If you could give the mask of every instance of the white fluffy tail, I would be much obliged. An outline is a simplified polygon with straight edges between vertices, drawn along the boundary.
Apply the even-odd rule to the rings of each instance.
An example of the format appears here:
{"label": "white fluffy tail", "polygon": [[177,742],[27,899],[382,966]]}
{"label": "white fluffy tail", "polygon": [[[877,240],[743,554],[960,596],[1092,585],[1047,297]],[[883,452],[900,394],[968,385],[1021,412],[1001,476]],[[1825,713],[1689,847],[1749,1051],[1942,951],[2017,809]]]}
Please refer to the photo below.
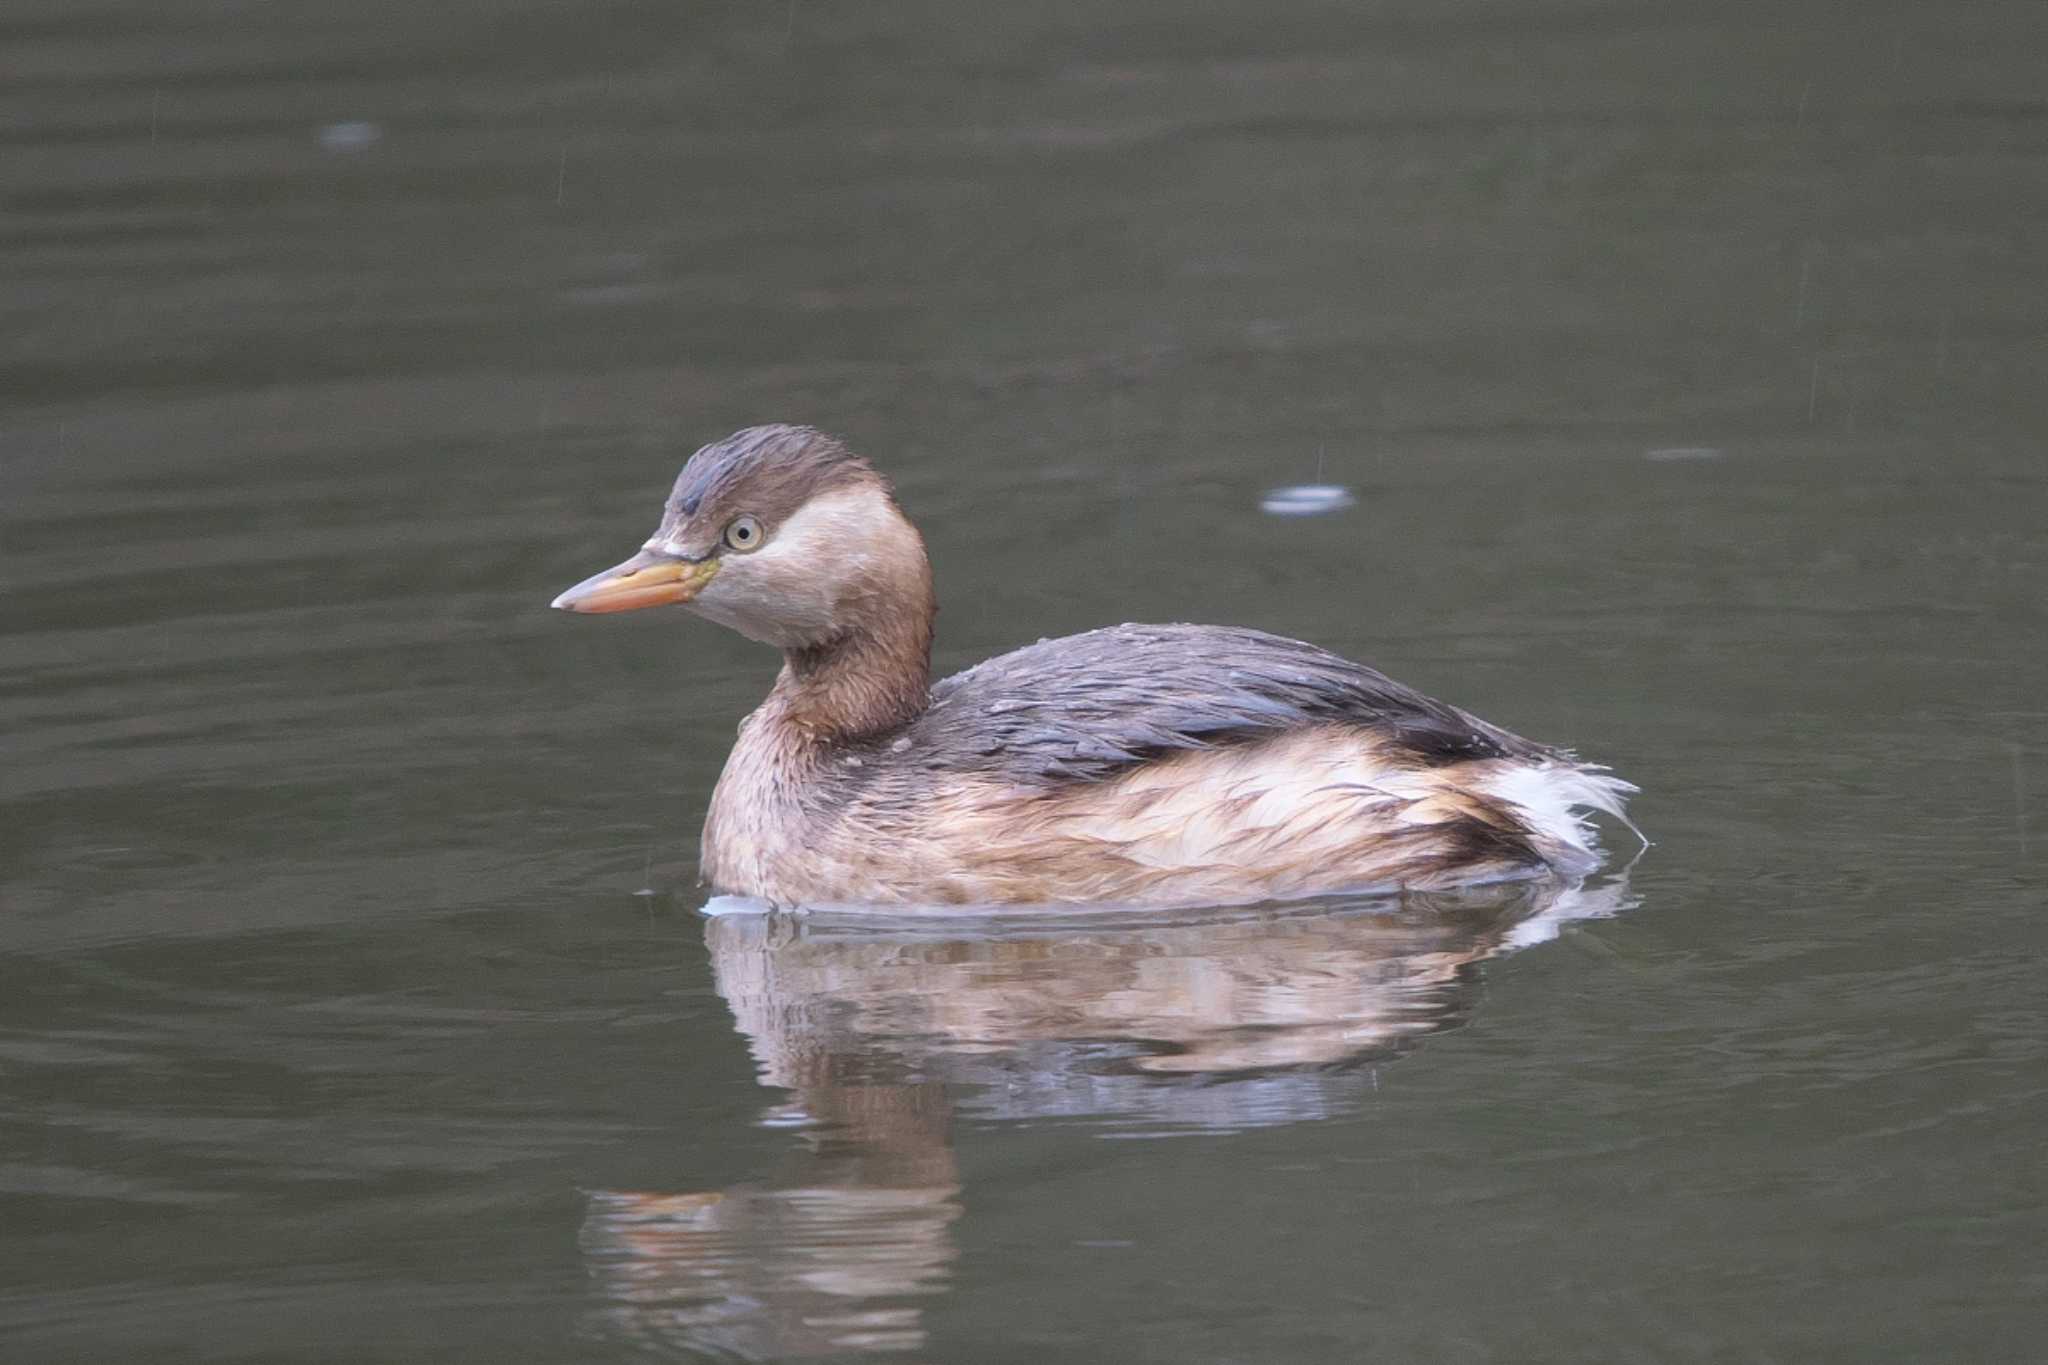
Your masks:
{"label": "white fluffy tail", "polygon": [[1626,813],[1626,800],[1640,789],[1594,765],[1582,765],[1567,759],[1536,764],[1512,763],[1499,767],[1478,785],[1481,791],[1514,807],[1522,816],[1536,849],[1562,871],[1574,874],[1589,871],[1601,861],[1597,828],[1582,811],[1603,813],[1614,818],[1648,847],[1650,843]]}

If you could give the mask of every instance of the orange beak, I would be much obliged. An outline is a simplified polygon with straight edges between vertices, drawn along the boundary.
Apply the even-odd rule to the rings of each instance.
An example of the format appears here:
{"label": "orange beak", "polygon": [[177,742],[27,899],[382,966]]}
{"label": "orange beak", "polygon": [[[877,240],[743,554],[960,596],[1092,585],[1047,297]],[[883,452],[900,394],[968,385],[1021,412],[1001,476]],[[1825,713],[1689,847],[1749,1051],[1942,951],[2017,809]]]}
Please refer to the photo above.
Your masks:
{"label": "orange beak", "polygon": [[582,613],[609,613],[691,601],[718,572],[720,562],[716,557],[695,561],[645,550],[629,560],[581,582],[552,600],[553,608]]}

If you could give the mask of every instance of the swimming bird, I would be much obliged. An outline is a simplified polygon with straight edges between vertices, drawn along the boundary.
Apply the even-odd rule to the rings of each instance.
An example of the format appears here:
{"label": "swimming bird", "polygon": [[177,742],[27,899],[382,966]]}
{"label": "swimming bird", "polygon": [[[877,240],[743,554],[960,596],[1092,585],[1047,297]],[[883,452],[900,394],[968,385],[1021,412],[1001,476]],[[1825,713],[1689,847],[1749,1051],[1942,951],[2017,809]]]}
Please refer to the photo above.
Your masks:
{"label": "swimming bird", "polygon": [[1335,892],[1442,888],[1528,876],[1582,877],[1601,861],[1590,811],[1622,819],[1632,785],[1557,748],[1530,741],[1312,644],[1235,626],[1122,624],[1026,646],[934,683],[929,671],[936,607],[926,546],[880,471],[838,439],[805,425],[751,426],[697,450],[678,476],[657,530],[636,555],[560,594],[554,608],[599,614],[674,604],[783,652],[783,665],[764,703],[746,718],[712,795],[702,837],[700,872],[713,891],[785,905],[1234,904]]}

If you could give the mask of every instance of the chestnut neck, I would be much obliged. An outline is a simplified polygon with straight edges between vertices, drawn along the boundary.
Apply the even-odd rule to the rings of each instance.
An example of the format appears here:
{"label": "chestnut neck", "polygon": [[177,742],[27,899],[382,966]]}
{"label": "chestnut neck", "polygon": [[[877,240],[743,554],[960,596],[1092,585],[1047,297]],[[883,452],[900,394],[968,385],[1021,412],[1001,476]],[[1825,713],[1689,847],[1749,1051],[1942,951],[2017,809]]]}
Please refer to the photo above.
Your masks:
{"label": "chestnut neck", "polygon": [[936,610],[927,578],[921,595],[895,596],[878,603],[827,642],[785,650],[785,664],[773,691],[781,720],[813,742],[842,743],[871,739],[909,723],[929,707],[930,655]]}

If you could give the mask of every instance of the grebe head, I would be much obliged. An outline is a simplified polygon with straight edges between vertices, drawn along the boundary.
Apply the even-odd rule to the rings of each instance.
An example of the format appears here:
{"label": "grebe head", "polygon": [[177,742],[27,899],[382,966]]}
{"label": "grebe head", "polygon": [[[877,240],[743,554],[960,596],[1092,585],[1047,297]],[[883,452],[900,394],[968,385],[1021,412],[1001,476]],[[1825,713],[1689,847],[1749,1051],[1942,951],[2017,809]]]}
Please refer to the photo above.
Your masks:
{"label": "grebe head", "polygon": [[675,603],[755,640],[797,653],[827,649],[852,637],[912,630],[928,643],[932,610],[930,572],[922,539],[896,505],[890,485],[869,463],[830,436],[808,427],[776,424],[748,428],[698,450],[681,471],[656,532],[632,558],[575,586],[552,601],[555,608],[595,614]]}

